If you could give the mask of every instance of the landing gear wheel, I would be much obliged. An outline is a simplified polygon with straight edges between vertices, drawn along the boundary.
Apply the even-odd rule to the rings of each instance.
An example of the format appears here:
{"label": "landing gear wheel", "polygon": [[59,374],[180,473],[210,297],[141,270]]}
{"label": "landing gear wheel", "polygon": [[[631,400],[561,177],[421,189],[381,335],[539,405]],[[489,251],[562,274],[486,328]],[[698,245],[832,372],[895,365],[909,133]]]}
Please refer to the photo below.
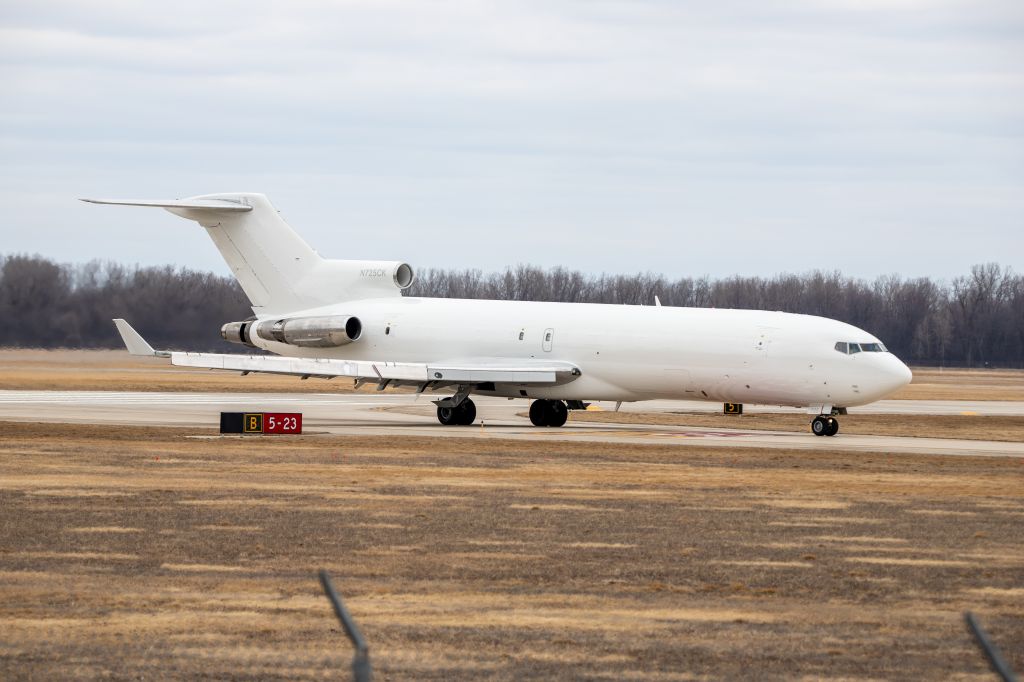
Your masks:
{"label": "landing gear wheel", "polygon": [[828,422],[826,417],[819,415],[812,420],[811,427],[812,432],[817,436],[824,436],[828,434],[829,428]]}
{"label": "landing gear wheel", "polygon": [[839,430],[839,423],[837,419],[830,417],[829,416],[828,420],[828,427],[827,436],[833,436],[837,434]]}
{"label": "landing gear wheel", "polygon": [[472,400],[467,398],[457,407],[448,407],[438,406],[437,411],[437,416],[438,420],[441,424],[446,426],[457,425],[470,425],[475,421],[476,415],[476,409],[475,404]]}
{"label": "landing gear wheel", "polygon": [[530,405],[529,414],[532,425],[540,427],[547,426],[547,418],[549,410],[547,408],[548,401],[544,400],[536,400]]}
{"label": "landing gear wheel", "polygon": [[568,415],[568,410],[566,404],[562,401],[549,401],[548,426],[555,427],[561,427],[566,423]]}
{"label": "landing gear wheel", "polygon": [[471,425],[475,420],[477,412],[475,404],[472,400],[467,398],[461,403],[457,409],[459,418],[457,422],[460,425]]}
{"label": "landing gear wheel", "polygon": [[563,401],[557,400],[536,400],[531,404],[529,413],[531,422],[536,426],[560,427],[566,423],[568,415],[568,410],[566,405]]}

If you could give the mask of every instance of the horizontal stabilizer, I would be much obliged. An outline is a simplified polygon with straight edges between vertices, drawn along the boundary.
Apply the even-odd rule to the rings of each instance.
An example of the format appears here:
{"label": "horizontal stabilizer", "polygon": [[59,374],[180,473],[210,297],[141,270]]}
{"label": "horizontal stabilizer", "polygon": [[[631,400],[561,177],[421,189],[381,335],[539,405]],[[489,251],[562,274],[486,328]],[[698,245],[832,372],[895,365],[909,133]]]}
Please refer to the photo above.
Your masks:
{"label": "horizontal stabilizer", "polygon": [[175,209],[208,210],[234,212],[247,212],[252,210],[252,206],[225,199],[196,199],[174,200],[129,200],[81,198],[85,202],[99,204],[136,206]]}

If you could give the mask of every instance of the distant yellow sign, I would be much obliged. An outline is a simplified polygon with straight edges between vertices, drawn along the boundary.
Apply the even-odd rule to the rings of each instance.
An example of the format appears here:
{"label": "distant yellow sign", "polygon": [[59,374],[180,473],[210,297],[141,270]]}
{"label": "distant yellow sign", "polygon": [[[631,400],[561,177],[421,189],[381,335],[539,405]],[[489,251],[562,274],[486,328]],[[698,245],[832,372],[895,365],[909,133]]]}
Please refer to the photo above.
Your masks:
{"label": "distant yellow sign", "polygon": [[263,433],[263,413],[250,413],[244,415],[243,424],[243,433]]}
{"label": "distant yellow sign", "polygon": [[730,403],[726,402],[724,405],[724,414],[730,414],[739,415],[743,413],[743,405],[738,403]]}

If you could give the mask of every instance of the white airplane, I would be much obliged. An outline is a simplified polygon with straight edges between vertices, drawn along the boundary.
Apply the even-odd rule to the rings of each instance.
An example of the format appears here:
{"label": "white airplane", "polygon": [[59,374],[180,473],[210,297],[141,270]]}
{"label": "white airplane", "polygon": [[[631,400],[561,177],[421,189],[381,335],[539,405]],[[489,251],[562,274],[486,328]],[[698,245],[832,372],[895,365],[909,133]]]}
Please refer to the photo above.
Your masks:
{"label": "white airplane", "polygon": [[436,400],[438,420],[445,425],[471,425],[477,413],[470,394],[531,399],[530,420],[537,426],[563,426],[569,409],[585,409],[587,401],[697,400],[810,408],[812,433],[831,436],[839,431],[835,415],[882,398],[911,382],[911,371],[874,336],[851,325],[822,317],[767,311],[642,306],[419,298],[401,295],[413,282],[413,268],[402,262],[323,259],[295,233],[263,194],[210,194],[181,200],[146,201],[83,199],[91,203],[159,207],[204,226],[250,300],[255,317],[223,325],[221,333],[226,340],[272,352],[275,356],[156,351],[123,320],[114,320],[130,353],[168,357],[173,365],[327,378],[347,377],[383,388],[410,384],[419,391],[452,391],[452,395]]}

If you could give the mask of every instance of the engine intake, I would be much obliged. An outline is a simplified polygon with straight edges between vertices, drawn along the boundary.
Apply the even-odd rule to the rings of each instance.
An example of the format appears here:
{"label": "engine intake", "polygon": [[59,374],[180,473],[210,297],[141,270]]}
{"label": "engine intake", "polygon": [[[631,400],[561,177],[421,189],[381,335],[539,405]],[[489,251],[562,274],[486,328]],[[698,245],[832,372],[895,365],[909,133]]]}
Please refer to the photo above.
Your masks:
{"label": "engine intake", "polygon": [[395,287],[400,290],[405,290],[411,286],[415,278],[413,269],[409,264],[398,261],[338,261],[356,277],[357,286],[369,286],[373,288],[388,288]]}
{"label": "engine intake", "polygon": [[262,339],[301,347],[316,348],[324,348],[335,347],[347,344],[360,338],[362,329],[361,321],[355,316],[326,316],[322,317],[313,317],[269,320],[258,323],[255,330],[257,335]]}
{"label": "engine intake", "polygon": [[414,272],[411,266],[405,263],[402,263],[395,269],[393,277],[395,283],[399,289],[404,290],[410,287],[414,280]]}

